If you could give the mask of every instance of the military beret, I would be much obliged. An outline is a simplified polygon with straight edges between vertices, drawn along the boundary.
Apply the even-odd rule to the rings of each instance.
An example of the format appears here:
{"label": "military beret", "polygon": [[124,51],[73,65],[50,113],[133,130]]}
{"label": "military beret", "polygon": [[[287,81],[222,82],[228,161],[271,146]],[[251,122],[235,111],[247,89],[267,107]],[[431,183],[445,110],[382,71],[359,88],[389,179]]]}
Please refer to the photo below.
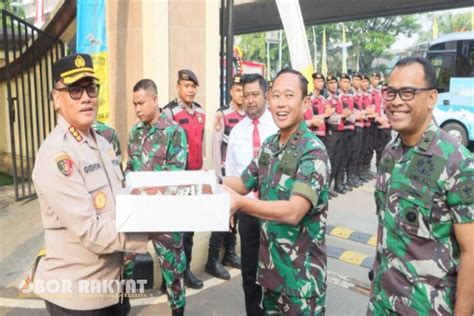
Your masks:
{"label": "military beret", "polygon": [[94,70],[91,56],[87,54],[74,54],[62,58],[55,62],[52,67],[53,79],[55,83],[62,79],[65,85],[69,85],[82,79],[87,77],[99,80]]}
{"label": "military beret", "polygon": [[195,74],[190,70],[186,69],[183,69],[178,71],[178,81],[182,80],[186,80],[194,82],[198,87],[199,85],[199,83],[197,78]]}
{"label": "military beret", "polygon": [[234,76],[232,82],[231,81],[230,87],[232,87],[234,85],[239,84],[237,85],[242,85],[243,83],[241,81],[241,77],[239,75],[235,75],[237,76]]}
{"label": "military beret", "polygon": [[382,78],[381,77],[381,76],[379,72],[373,71],[375,72],[372,72],[371,76],[374,77]]}
{"label": "military beret", "polygon": [[340,76],[340,79],[346,79],[351,80],[350,76],[346,73],[342,73]]}
{"label": "military beret", "polygon": [[328,75],[327,78],[327,82],[329,82],[335,80],[337,82],[338,80],[336,76],[334,75]]}
{"label": "military beret", "polygon": [[359,79],[362,79],[362,75],[358,72],[354,72],[352,75],[353,79],[355,77],[361,78]]}
{"label": "military beret", "polygon": [[325,79],[324,75],[318,72],[316,72],[312,74],[312,78],[315,79],[321,79],[325,80]]}

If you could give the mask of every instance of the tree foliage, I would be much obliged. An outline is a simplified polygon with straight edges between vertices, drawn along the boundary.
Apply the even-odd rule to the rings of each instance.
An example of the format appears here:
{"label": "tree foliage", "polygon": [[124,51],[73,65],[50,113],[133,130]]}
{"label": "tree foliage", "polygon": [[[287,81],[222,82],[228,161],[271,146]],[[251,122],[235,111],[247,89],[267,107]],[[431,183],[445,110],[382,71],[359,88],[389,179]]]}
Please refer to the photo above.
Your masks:
{"label": "tree foliage", "polygon": [[[362,72],[369,72],[373,61],[378,58],[390,58],[392,55],[389,49],[400,33],[409,37],[419,30],[420,26],[415,16],[396,16],[394,17],[383,17],[357,21],[345,22],[346,32],[346,41],[349,45],[348,50],[348,68],[354,72],[357,68]],[[313,60],[315,55],[313,32],[314,27],[316,38],[316,48],[317,70],[321,70],[321,56],[323,28],[326,28],[327,63],[329,73],[336,73],[341,72],[342,66],[342,23],[310,26],[306,27],[306,31],[311,55]],[[244,59],[266,63],[266,50],[265,33],[254,33],[240,36],[238,40],[240,46],[244,53]],[[273,71],[275,69],[278,59],[278,45],[270,44],[270,56]],[[285,37],[283,35],[282,66],[290,65],[289,53]]]}

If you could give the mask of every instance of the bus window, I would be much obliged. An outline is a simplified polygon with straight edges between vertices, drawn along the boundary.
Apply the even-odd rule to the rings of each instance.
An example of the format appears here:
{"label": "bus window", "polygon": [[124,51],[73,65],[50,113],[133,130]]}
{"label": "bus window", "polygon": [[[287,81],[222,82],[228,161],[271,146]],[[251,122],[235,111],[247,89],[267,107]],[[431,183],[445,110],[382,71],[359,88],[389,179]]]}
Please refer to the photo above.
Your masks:
{"label": "bus window", "polygon": [[458,44],[456,62],[456,70],[455,77],[473,77],[474,64],[471,64],[474,53],[474,45],[471,43],[474,41],[459,41]]}
{"label": "bus window", "polygon": [[435,68],[436,72],[437,84],[437,88],[440,93],[449,91],[450,78],[454,76],[455,64],[455,52],[450,53],[429,53],[427,57],[431,61]]}

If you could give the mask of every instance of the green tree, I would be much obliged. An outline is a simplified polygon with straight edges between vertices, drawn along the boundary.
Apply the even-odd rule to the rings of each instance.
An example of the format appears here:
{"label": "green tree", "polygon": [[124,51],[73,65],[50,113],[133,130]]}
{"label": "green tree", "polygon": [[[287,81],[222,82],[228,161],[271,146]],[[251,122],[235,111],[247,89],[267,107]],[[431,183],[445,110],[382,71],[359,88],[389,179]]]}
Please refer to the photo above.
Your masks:
{"label": "green tree", "polygon": [[[349,22],[345,22],[346,32],[346,40],[350,45],[348,49],[348,69],[354,71],[358,69],[362,72],[370,72],[373,59],[382,58],[391,58],[392,54],[389,49],[400,33],[410,37],[419,30],[420,26],[415,15],[408,16],[384,17]],[[321,56],[323,27],[326,27],[326,38],[328,73],[341,73],[342,61],[342,23],[334,23],[323,25],[308,26],[306,30],[310,51],[313,61],[315,55],[312,30],[314,26],[316,37],[318,66],[316,70],[321,70]],[[265,32],[239,36],[237,41],[244,54],[243,59],[266,63],[266,49]],[[273,72],[276,68],[278,60],[278,45],[273,44],[270,48],[270,58]],[[290,65],[290,58],[285,36],[283,36],[282,67]]]}
{"label": "green tree", "polygon": [[350,64],[356,69],[358,62],[360,71],[367,73],[371,70],[371,65],[374,59],[379,58],[391,58],[392,54],[389,49],[396,39],[399,34],[403,34],[410,37],[420,29],[419,23],[414,15],[400,16],[374,18],[365,20],[353,21],[346,23],[348,41],[352,41],[352,47],[349,48]]}

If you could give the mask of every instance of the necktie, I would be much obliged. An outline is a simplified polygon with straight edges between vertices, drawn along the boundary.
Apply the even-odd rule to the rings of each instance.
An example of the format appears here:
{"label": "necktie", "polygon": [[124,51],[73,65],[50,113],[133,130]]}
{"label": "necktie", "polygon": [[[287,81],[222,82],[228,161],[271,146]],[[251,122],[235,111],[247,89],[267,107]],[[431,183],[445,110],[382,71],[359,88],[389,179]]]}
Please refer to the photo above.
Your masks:
{"label": "necktie", "polygon": [[259,132],[257,126],[260,120],[256,119],[252,121],[252,123],[254,126],[252,141],[253,149],[253,157],[256,157],[258,154],[260,147],[260,139]]}

